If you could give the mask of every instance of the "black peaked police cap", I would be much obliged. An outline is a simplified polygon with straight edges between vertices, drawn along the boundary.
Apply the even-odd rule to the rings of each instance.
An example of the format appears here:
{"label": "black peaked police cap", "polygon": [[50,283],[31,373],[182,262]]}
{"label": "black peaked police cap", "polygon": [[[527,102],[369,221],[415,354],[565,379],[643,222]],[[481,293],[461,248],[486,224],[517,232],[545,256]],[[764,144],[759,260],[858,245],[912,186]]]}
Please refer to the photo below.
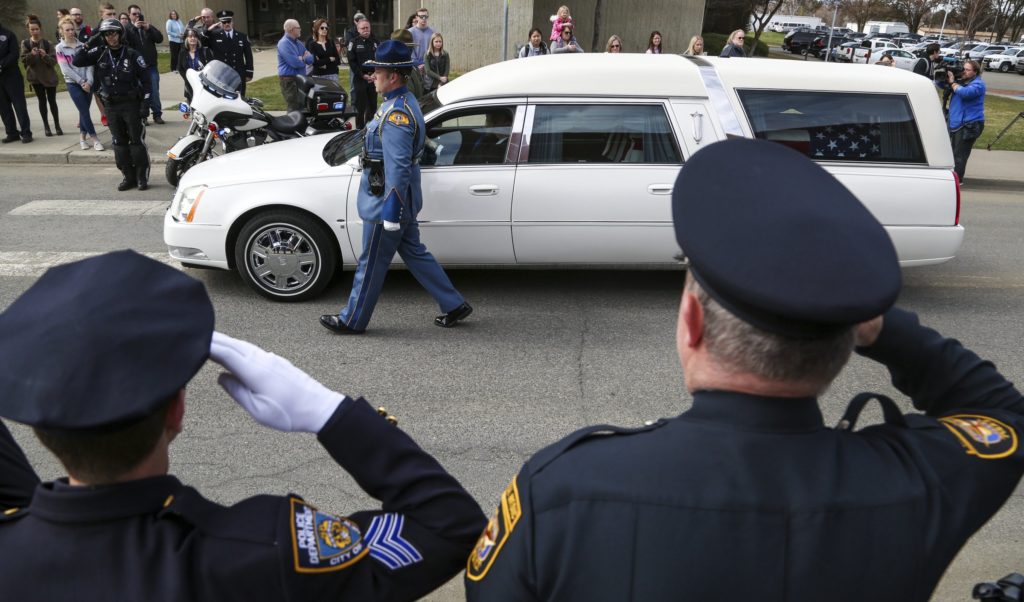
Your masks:
{"label": "black peaked police cap", "polygon": [[821,167],[798,152],[767,140],[734,139],[713,144],[696,153],[683,167],[673,189],[672,206],[676,238],[690,265],[691,274],[710,296],[737,317],[768,332],[794,338],[825,337],[883,313],[894,304],[902,284],[896,250],[884,228],[851,192]]}
{"label": "black peaked police cap", "polygon": [[114,427],[139,420],[156,411],[193,377],[207,359],[214,326],[214,311],[203,284],[171,267],[127,249],[51,268],[0,315],[0,417],[45,429],[68,430]]}

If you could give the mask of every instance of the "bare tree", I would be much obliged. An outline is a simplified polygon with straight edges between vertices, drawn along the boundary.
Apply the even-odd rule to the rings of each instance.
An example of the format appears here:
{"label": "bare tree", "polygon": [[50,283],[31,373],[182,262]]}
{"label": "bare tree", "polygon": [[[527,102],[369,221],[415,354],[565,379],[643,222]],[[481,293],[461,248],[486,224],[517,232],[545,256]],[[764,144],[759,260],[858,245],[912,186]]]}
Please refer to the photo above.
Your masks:
{"label": "bare tree", "polygon": [[955,0],[953,3],[954,9],[962,30],[964,30],[966,39],[970,39],[974,38],[976,33],[991,21],[991,0]]}
{"label": "bare tree", "polygon": [[751,10],[751,17],[754,28],[754,38],[752,47],[749,53],[753,57],[753,50],[756,49],[759,40],[767,25],[782,6],[783,2],[776,0],[756,0],[752,3]]}
{"label": "bare tree", "polygon": [[1015,41],[1021,28],[1022,22],[1024,22],[1024,0],[995,0],[993,4],[993,10],[995,19],[993,28],[998,40],[1006,39],[1006,35],[1008,31],[1012,31],[1010,37]]}
{"label": "bare tree", "polygon": [[0,3],[0,23],[15,32],[24,31],[19,28],[27,12],[26,4],[25,0],[2,0]]}
{"label": "bare tree", "polygon": [[883,0],[841,0],[839,5],[841,14],[847,19],[856,22],[858,31],[863,31],[868,20],[879,18],[882,12],[889,9]]}
{"label": "bare tree", "polygon": [[894,11],[898,19],[907,24],[910,31],[915,33],[920,27],[921,23],[925,17],[929,15],[939,3],[939,0],[890,0],[890,5]]}

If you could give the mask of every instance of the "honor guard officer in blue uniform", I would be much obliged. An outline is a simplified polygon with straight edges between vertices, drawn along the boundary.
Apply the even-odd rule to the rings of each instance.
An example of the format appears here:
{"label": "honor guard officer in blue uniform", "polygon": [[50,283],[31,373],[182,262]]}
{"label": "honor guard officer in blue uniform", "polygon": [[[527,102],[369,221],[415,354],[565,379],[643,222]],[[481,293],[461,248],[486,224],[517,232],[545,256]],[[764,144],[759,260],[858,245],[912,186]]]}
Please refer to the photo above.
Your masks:
{"label": "honor guard officer in blue uniform", "polygon": [[[0,430],[0,591],[4,600],[410,600],[422,597],[459,573],[485,518],[477,503],[440,464],[366,401],[331,391],[284,359],[250,344],[214,331],[214,310],[202,283],[170,267],[130,251],[120,251],[51,269],[0,315],[0,417],[32,426],[39,439],[64,465],[69,477],[37,485],[34,473],[5,427]],[[223,389],[257,421],[276,430],[314,433],[331,458],[368,494],[381,501],[383,509],[338,516],[295,495],[251,497],[229,507],[220,506],[168,474],[169,446],[183,428],[186,384],[210,358],[225,370],[218,379]]]}
{"label": "honor guard officer in blue uniform", "polygon": [[246,82],[252,81],[254,74],[253,54],[250,41],[245,33],[241,32],[234,28],[233,19],[233,11],[227,10],[221,10],[216,14],[221,27],[206,34],[207,44],[212,50],[216,58],[229,65],[238,72],[242,82],[237,90],[241,96],[245,96]]}
{"label": "honor guard officer in blue uniform", "polygon": [[470,315],[472,308],[455,288],[444,271],[422,243],[416,218],[422,206],[419,160],[424,148],[425,126],[418,102],[404,84],[413,65],[410,48],[400,42],[388,40],[378,46],[374,60],[362,66],[374,69],[375,88],[385,98],[364,133],[364,146],[362,154],[362,173],[357,202],[359,215],[363,222],[363,246],[348,302],[339,315],[330,314],[319,317],[323,326],[339,334],[358,334],[365,331],[382,288],[387,271],[396,251],[417,280],[437,302],[443,314],[435,317],[435,325],[450,328]]}
{"label": "honor guard officer in blue uniform", "polygon": [[105,19],[101,24],[97,33],[74,55],[73,64],[78,67],[95,66],[96,91],[105,108],[111,134],[116,165],[125,177],[116,189],[124,191],[138,186],[139,190],[147,190],[150,167],[149,155],[145,142],[145,130],[143,114],[143,103],[149,98],[151,91],[151,81],[145,60],[136,50],[128,47],[127,36],[121,23],[115,19]]}
{"label": "honor guard officer in blue uniform", "polygon": [[[1024,398],[994,367],[957,343],[920,324],[915,314],[892,307],[902,283],[896,253],[886,231],[853,195],[821,167],[792,150],[765,140],[730,140],[702,149],[685,164],[675,184],[672,201],[676,237],[690,265],[683,291],[675,341],[693,406],[681,415],[632,430],[605,426],[583,429],[533,456],[509,485],[467,563],[466,584],[469,601],[776,600],[925,601],[965,541],[991,517],[1012,494],[1024,470],[1019,438],[1024,426]],[[867,393],[854,398],[837,428],[826,428],[817,400],[846,363],[855,346],[858,353],[887,367],[894,385],[923,413],[902,414],[890,398]],[[750,184],[782,179],[822,193],[811,198],[765,188],[752,195]],[[859,411],[872,397],[883,406],[885,423],[854,430]]]}

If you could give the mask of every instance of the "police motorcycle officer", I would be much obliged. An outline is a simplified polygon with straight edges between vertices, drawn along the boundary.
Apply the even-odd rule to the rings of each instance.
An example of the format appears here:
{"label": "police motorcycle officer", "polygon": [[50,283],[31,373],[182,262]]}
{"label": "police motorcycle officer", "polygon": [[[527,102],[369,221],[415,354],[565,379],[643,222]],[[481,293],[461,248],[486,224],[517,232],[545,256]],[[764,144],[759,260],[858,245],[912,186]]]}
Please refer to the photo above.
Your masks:
{"label": "police motorcycle officer", "polygon": [[150,164],[145,141],[145,128],[142,115],[142,105],[151,95],[151,85],[145,59],[135,50],[128,47],[124,28],[118,20],[108,19],[102,22],[97,33],[74,55],[73,64],[80,67],[95,66],[95,80],[97,84],[97,93],[106,108],[116,165],[125,177],[116,189],[123,191],[136,187],[140,190],[147,190]]}
{"label": "police motorcycle officer", "polygon": [[238,72],[242,82],[237,90],[239,95],[245,96],[246,82],[251,81],[254,75],[253,56],[250,40],[245,33],[236,30],[233,26],[233,11],[227,10],[221,10],[216,14],[221,27],[205,33],[205,45],[211,48],[216,58],[230,66]]}
{"label": "police motorcycle officer", "polygon": [[338,334],[361,334],[368,324],[393,256],[397,252],[409,270],[431,295],[444,313],[435,318],[435,325],[448,328],[469,316],[473,309],[454,287],[443,269],[421,241],[416,217],[422,207],[419,160],[425,146],[425,125],[419,105],[406,85],[409,72],[414,71],[411,50],[401,42],[389,40],[378,45],[374,60],[362,66],[373,69],[376,88],[385,98],[364,133],[364,148],[361,156],[362,174],[357,202],[359,216],[363,221],[363,246],[348,302],[339,314],[327,314],[320,317],[320,324]]}

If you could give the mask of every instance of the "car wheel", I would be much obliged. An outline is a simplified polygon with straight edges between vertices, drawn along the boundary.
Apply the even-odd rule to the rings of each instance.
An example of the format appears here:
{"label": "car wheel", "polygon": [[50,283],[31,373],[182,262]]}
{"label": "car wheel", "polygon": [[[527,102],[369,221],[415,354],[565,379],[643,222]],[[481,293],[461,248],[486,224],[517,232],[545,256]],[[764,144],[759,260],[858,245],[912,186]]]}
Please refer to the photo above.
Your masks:
{"label": "car wheel", "polygon": [[1002,63],[999,68],[999,71],[1003,73],[1007,73],[1009,71],[1009,67],[1010,67],[1008,63]]}
{"label": "car wheel", "polygon": [[334,276],[338,257],[329,232],[311,217],[296,211],[276,210],[255,215],[242,228],[235,242],[234,251],[236,268],[242,278],[257,292],[263,296],[276,301],[298,301],[312,298],[324,290]]}

